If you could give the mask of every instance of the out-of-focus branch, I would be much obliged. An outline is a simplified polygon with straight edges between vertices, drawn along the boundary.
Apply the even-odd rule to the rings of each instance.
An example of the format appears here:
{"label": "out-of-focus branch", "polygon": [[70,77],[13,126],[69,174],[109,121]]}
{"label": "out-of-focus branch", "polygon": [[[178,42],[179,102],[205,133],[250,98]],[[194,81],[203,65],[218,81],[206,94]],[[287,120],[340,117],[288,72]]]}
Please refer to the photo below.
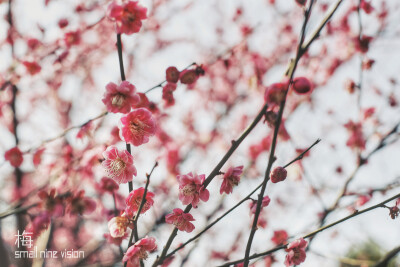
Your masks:
{"label": "out-of-focus branch", "polygon": [[83,123],[78,125],[72,126],[66,129],[62,132],[54,137],[44,140],[41,144],[37,146],[24,151],[24,153],[29,153],[34,151],[46,144],[54,141],[65,136],[68,132],[74,129],[78,129],[83,127],[88,124],[94,121],[106,116],[109,113],[106,111],[102,113],[93,118],[90,119]]}
{"label": "out-of-focus branch", "polygon": [[371,267],[387,267],[389,263],[389,261],[395,257],[400,251],[400,246],[397,247],[393,249],[389,252],[378,262],[374,265]]}
{"label": "out-of-focus branch", "polygon": [[29,210],[30,209],[35,207],[39,205],[39,203],[35,203],[28,206],[22,207],[18,207],[2,213],[0,215],[0,220],[12,215],[17,214],[23,213]]}

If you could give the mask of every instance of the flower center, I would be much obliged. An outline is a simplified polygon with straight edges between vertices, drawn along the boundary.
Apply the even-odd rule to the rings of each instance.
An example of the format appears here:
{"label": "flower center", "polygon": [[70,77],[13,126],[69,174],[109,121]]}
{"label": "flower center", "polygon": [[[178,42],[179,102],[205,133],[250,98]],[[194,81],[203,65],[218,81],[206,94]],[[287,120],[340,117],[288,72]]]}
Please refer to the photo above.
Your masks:
{"label": "flower center", "polygon": [[196,185],[192,184],[188,184],[184,186],[182,192],[183,190],[183,194],[186,196],[189,196],[194,194],[196,191]]}
{"label": "flower center", "polygon": [[121,94],[116,94],[112,99],[112,105],[117,107],[121,107],[123,104],[125,100],[125,96]]}
{"label": "flower center", "polygon": [[148,256],[148,254],[145,249],[143,249],[141,248],[138,253],[138,255],[139,259],[146,260]]}
{"label": "flower center", "polygon": [[138,120],[134,120],[129,124],[129,128],[132,133],[132,134],[137,135],[143,135],[145,134],[145,130],[144,129],[146,125],[142,122]]}
{"label": "flower center", "polygon": [[131,22],[135,21],[136,17],[135,13],[133,13],[129,11],[126,10],[123,12],[123,16],[124,20],[128,22],[129,23],[133,23]]}
{"label": "flower center", "polygon": [[237,186],[238,185],[238,181],[233,177],[232,176],[228,178],[228,181],[229,185],[233,187],[233,186]]}
{"label": "flower center", "polygon": [[121,217],[119,215],[116,219],[116,223],[119,229],[120,228],[124,228],[128,225],[129,221],[129,219],[125,217]]}
{"label": "flower center", "polygon": [[185,225],[185,221],[181,218],[177,219],[176,219],[174,223],[174,225],[178,228],[179,228]]}
{"label": "flower center", "polygon": [[300,259],[301,257],[301,251],[298,249],[296,249],[292,250],[294,251],[294,258],[296,259]]}
{"label": "flower center", "polygon": [[136,17],[134,13],[128,13],[127,18],[129,22],[131,22],[135,21]]}
{"label": "flower center", "polygon": [[119,176],[124,170],[126,166],[126,163],[120,158],[118,158],[111,162],[110,167],[112,176]]}

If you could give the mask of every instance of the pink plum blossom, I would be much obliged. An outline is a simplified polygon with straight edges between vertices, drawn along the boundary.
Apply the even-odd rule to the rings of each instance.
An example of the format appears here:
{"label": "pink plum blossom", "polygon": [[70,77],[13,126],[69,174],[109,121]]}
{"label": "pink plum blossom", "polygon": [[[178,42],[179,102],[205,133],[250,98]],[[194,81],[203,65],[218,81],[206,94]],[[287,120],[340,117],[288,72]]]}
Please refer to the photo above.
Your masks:
{"label": "pink plum blossom", "polygon": [[22,164],[23,160],[23,155],[19,148],[18,147],[14,147],[7,151],[6,151],[4,156],[5,160],[9,161],[12,166],[17,168]]}
{"label": "pink plum blossom", "polygon": [[[157,246],[155,242],[155,238],[151,237],[146,237],[142,239],[141,239],[135,243],[135,244],[128,248],[128,249],[123,258],[123,263],[128,262],[128,267],[129,266],[136,267],[140,266],[140,260],[146,260],[148,256],[148,252],[152,252],[152,251],[156,250]],[[131,265],[129,265],[130,262]]]}
{"label": "pink plum blossom", "polygon": [[237,167],[233,167],[235,168],[230,167],[223,177],[223,181],[220,188],[220,193],[221,195],[224,191],[227,195],[228,194],[232,193],[233,187],[237,185],[239,185],[238,184],[240,180],[240,176],[243,172],[243,166],[239,166]]}
{"label": "pink plum blossom", "polygon": [[[269,196],[265,196],[262,201],[261,208],[262,209],[264,207],[268,206],[270,202],[270,200]],[[253,215],[256,211],[257,205],[257,201],[252,201],[250,204],[250,210]]]}
{"label": "pink plum blossom", "polygon": [[179,198],[184,205],[192,204],[192,206],[196,209],[200,199],[206,202],[209,198],[209,191],[203,187],[203,183],[205,179],[205,175],[203,173],[202,175],[192,174],[191,172],[185,175],[178,175],[177,177],[179,184]]}
{"label": "pink plum blossom", "polygon": [[193,217],[190,213],[184,213],[182,209],[176,208],[178,209],[174,209],[172,213],[167,215],[166,214],[165,220],[167,223],[175,225],[180,231],[185,231],[189,233],[193,231],[195,227],[191,222],[196,220]]}
{"label": "pink plum blossom", "polygon": [[285,264],[287,266],[298,265],[305,261],[306,257],[305,247],[306,248],[308,244],[307,240],[306,242],[303,238],[300,238],[288,244],[287,248],[285,249],[288,254],[286,255]]}
{"label": "pink plum blossom", "polygon": [[275,167],[270,176],[270,178],[272,183],[277,183],[285,180],[287,176],[287,170],[282,167]]}
{"label": "pink plum blossom", "polygon": [[119,125],[120,131],[120,137],[126,142],[131,144],[135,146],[139,146],[148,142],[150,136],[153,136],[156,132],[156,123],[150,111],[145,108],[138,108],[129,113],[121,118],[121,124]]}
{"label": "pink plum blossom", "polygon": [[288,238],[288,233],[284,230],[278,230],[273,232],[275,233],[271,239],[271,241],[276,245],[280,245],[285,244]]}
{"label": "pink plum blossom", "polygon": [[106,159],[102,163],[102,165],[105,169],[107,173],[110,178],[114,179],[118,184],[125,183],[132,181],[133,175],[137,175],[137,171],[133,163],[133,158],[131,154],[126,150],[120,151],[115,146],[109,146],[106,151],[103,152],[103,157]]}
{"label": "pink plum blossom", "polygon": [[116,238],[122,237],[125,235],[127,228],[129,224],[130,223],[128,218],[127,217],[122,215],[122,216],[113,217],[108,223],[108,227],[111,237]]}
{"label": "pink plum blossom", "polygon": [[116,84],[111,82],[106,85],[106,91],[102,100],[106,106],[108,111],[114,113],[127,113],[131,111],[131,108],[135,106],[139,102],[140,98],[138,94],[136,93],[136,89],[134,85],[127,81],[123,81],[119,86]]}
{"label": "pink plum blossom", "polygon": [[[125,201],[127,206],[125,212],[133,216],[139,209],[143,196],[145,190],[142,186],[129,194]],[[148,210],[153,206],[154,202],[153,197],[154,199],[154,193],[147,191],[145,200],[146,200],[142,208],[141,213],[142,214],[146,212]]]}

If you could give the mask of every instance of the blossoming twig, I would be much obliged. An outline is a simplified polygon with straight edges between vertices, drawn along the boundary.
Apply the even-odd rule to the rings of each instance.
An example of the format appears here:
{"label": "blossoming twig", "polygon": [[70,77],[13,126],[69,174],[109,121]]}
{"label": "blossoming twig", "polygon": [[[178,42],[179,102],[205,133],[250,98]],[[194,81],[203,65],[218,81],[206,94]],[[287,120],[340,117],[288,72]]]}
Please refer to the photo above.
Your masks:
{"label": "blossoming twig", "polygon": [[[375,205],[360,211],[357,210],[350,215],[345,217],[325,226],[318,229],[302,237],[304,239],[312,237],[321,232],[336,225],[367,212],[371,211],[378,208],[384,208],[384,204],[385,204],[400,197],[400,193],[396,195],[391,197]],[[249,255],[249,260],[257,258],[271,254],[279,250],[286,248],[287,245],[281,245],[269,250],[260,253],[256,253],[250,256]],[[217,267],[226,267],[243,262],[246,259],[239,259],[241,260],[232,261],[219,266]]]}
{"label": "blossoming twig", "polygon": [[274,131],[270,154],[261,190],[258,196],[257,204],[253,222],[251,230],[246,247],[244,261],[244,267],[247,267],[249,263],[249,259],[250,251],[252,243],[257,227],[258,218],[261,211],[262,202],[266,188],[267,182],[268,182],[272,165],[275,159],[275,150],[277,142],[277,138],[286,102],[286,98],[289,88],[289,87],[292,82],[297,65],[301,57],[305,52],[302,47],[305,37],[306,26],[308,22],[309,18],[314,2],[314,0],[311,0],[309,8],[305,10],[304,19],[300,36],[299,44],[298,45],[295,59],[291,61],[289,65],[287,75],[289,79],[289,82],[285,91],[283,99],[280,103],[277,120],[274,126]]}
{"label": "blossoming twig", "polygon": [[[189,239],[189,240],[182,244],[174,250],[166,255],[166,259],[167,258],[171,256],[178,251],[183,248],[187,245],[195,240],[221,220],[247,200],[251,199],[251,196],[262,186],[261,182],[257,187],[244,198],[235,205],[230,209],[213,221],[213,222],[206,226],[203,230],[193,237]],[[282,167],[285,168],[297,161],[302,159],[305,154],[317,144],[321,141],[321,139],[317,139],[313,144],[300,154],[294,159]]]}
{"label": "blossoming twig", "polygon": [[[237,140],[232,140],[232,144],[231,147],[216,166],[208,176],[205,180],[203,185],[205,189],[212,180],[220,171],[223,166],[234,152],[255,127],[263,117],[269,105],[265,104],[264,105],[253,121],[245,131],[241,135]],[[152,265],[154,267],[162,264],[166,257],[165,257],[172,242],[177,234],[178,229],[175,227],[170,235],[166,244],[163,249],[161,254]],[[187,213],[192,209],[192,205],[188,205],[183,212]]]}
{"label": "blossoming twig", "polygon": [[[146,197],[149,184],[150,180],[150,178],[154,170],[158,165],[158,162],[156,162],[151,170],[149,174],[146,174],[146,183],[143,195],[137,212],[134,218],[133,223],[133,228],[128,244],[128,249],[133,243],[133,237],[135,237],[135,241],[137,241],[139,240],[137,228],[137,223],[141,212],[146,202]],[[126,261],[124,265],[126,267],[127,263]],[[141,265],[143,264],[141,261]]]}
{"label": "blossoming twig", "polygon": [[[368,155],[364,157],[359,160],[359,163],[355,169],[349,177],[348,177],[339,193],[333,204],[326,210],[320,220],[320,225],[321,227],[324,223],[328,215],[335,210],[338,206],[341,199],[346,195],[348,186],[354,179],[360,168],[367,162],[370,157],[378,151],[387,146],[391,142],[386,142],[392,135],[396,134],[398,129],[400,126],[400,122],[393,127],[391,131],[390,131],[383,137],[379,143]],[[313,239],[314,238],[311,238],[309,244],[309,248]]]}

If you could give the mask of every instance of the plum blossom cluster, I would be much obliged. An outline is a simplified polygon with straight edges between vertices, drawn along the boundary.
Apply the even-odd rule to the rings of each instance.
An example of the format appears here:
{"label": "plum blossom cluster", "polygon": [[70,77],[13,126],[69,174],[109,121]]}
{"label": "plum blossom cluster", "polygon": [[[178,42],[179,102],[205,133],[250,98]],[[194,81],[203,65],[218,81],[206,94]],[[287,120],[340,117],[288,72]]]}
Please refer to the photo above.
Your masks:
{"label": "plum blossom cluster", "polygon": [[349,137],[346,143],[347,146],[353,149],[358,150],[364,150],[365,148],[366,142],[365,138],[363,134],[362,124],[360,122],[356,123],[351,120],[344,125],[344,126],[348,131],[349,133]]}
{"label": "plum blossom cluster", "polygon": [[120,137],[127,143],[131,144],[135,146],[139,146],[148,142],[150,137],[156,133],[156,123],[151,112],[145,108],[139,108],[132,111],[126,115],[122,117],[119,125],[120,131]]}
{"label": "plum blossom cluster", "polygon": [[166,107],[172,106],[175,104],[175,100],[173,94],[177,87],[177,83],[180,81],[181,83],[189,86],[189,88],[192,88],[200,76],[204,74],[204,70],[202,66],[197,66],[196,64],[195,68],[187,69],[180,72],[176,67],[172,66],[166,69],[166,83],[163,87],[162,93],[162,97],[164,101]]}
{"label": "plum blossom cluster", "polygon": [[[146,193],[146,197],[143,199],[145,189],[142,187],[132,191],[127,197],[125,201],[126,207],[125,211],[122,215],[114,217],[108,222],[108,227],[111,237],[115,238],[119,238],[124,237],[127,230],[128,226],[132,228],[133,227],[132,223],[132,219],[138,212],[141,205],[142,205],[141,214],[142,214],[149,210],[153,206],[154,202],[153,197],[154,199],[154,193],[147,191]],[[142,199],[144,203],[142,203]]]}
{"label": "plum blossom cluster", "polygon": [[278,230],[273,232],[275,233],[271,239],[271,241],[276,245],[281,245],[286,243],[288,238],[289,237],[287,232],[284,230]]}
{"label": "plum blossom cluster", "polygon": [[[261,208],[262,210],[263,208],[268,206],[271,200],[269,197],[270,196],[265,196],[262,201]],[[257,201],[252,201],[250,204],[250,210],[251,214],[255,214],[256,213],[257,205]]]}

